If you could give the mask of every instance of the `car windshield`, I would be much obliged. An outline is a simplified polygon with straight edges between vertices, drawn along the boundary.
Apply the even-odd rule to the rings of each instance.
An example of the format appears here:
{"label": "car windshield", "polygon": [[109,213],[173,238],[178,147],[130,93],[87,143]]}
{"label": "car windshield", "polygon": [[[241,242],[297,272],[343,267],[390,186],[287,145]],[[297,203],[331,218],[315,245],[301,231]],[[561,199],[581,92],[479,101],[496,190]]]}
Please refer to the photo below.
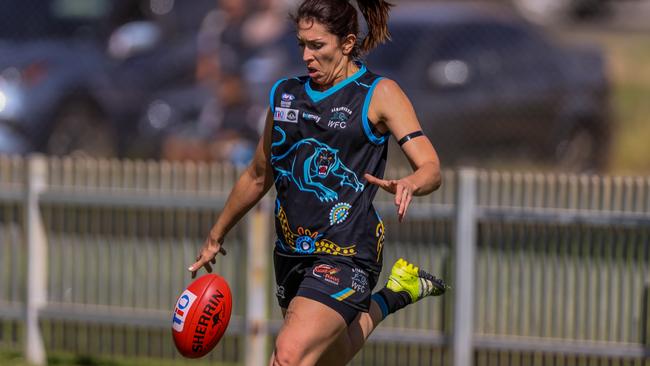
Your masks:
{"label": "car windshield", "polygon": [[1,0],[0,5],[0,39],[23,40],[53,38],[64,38],[96,33],[99,24],[98,20],[105,19],[110,11],[110,0]]}
{"label": "car windshield", "polygon": [[411,55],[414,48],[418,46],[423,36],[427,32],[427,28],[423,25],[413,24],[414,25],[404,24],[389,25],[391,36],[391,41],[387,44],[380,46],[370,52],[367,58],[368,65],[377,70],[399,70],[404,62],[409,59],[404,55]]}

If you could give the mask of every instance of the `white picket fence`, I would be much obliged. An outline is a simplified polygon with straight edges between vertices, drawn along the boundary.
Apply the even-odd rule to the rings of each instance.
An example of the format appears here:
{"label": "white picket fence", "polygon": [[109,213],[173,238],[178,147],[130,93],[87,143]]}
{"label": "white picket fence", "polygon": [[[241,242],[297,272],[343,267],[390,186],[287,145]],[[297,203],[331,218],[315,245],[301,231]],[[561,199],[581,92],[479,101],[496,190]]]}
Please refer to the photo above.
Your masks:
{"label": "white picket fence", "polygon": [[[441,298],[428,299],[388,318],[371,337],[370,343],[351,364],[398,365],[520,365],[541,357],[541,364],[570,362],[586,358],[587,364],[614,359],[632,364],[649,356],[648,282],[650,258],[650,179],[589,176],[494,172],[466,169],[445,172],[441,190],[413,202],[406,224],[397,224],[390,196],[379,194],[375,204],[387,224],[385,268],[401,255],[446,278],[454,289]],[[230,166],[211,164],[62,159],[34,156],[26,158],[0,156],[0,344],[24,347],[27,359],[36,364],[44,364],[47,350],[67,350],[83,354],[127,355],[179,359],[170,340],[171,309],[178,294],[190,280],[187,270],[239,173]],[[274,300],[270,254],[274,237],[270,204],[264,200],[227,239],[228,256],[219,258],[216,268],[232,285],[235,307],[228,333],[209,360],[262,366],[267,360],[270,341],[279,328],[281,316]],[[387,176],[401,176],[407,171],[388,171]]]}

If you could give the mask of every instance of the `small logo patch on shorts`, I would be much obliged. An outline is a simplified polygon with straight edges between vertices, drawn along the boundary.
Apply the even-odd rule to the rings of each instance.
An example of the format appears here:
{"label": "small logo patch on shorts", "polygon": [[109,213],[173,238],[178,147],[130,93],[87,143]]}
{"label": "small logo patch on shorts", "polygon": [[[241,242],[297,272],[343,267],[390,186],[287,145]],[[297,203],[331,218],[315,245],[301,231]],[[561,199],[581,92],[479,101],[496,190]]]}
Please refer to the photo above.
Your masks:
{"label": "small logo patch on shorts", "polygon": [[326,264],[321,264],[313,268],[312,272],[315,277],[319,278],[323,278],[325,281],[335,285],[337,285],[340,283],[340,279],[334,275],[341,271],[340,269]]}
{"label": "small logo patch on shorts", "polygon": [[342,301],[349,297],[353,295],[356,291],[350,288],[345,288],[345,289],[341,291],[331,295],[330,296],[335,299],[339,301]]}
{"label": "small logo patch on shorts", "polygon": [[351,287],[358,292],[362,294],[369,290],[368,278],[366,272],[362,270],[357,268],[353,268],[352,272]]}
{"label": "small logo patch on shorts", "polygon": [[285,290],[284,286],[278,286],[277,288],[276,295],[278,298],[285,299]]}

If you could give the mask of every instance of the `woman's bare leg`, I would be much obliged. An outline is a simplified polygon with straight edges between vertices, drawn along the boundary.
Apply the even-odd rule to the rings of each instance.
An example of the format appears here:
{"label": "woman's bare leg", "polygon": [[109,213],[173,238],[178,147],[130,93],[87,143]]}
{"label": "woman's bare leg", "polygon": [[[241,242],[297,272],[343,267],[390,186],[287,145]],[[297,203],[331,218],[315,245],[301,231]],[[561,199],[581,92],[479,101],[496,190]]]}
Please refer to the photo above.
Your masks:
{"label": "woman's bare leg", "polygon": [[347,331],[342,332],[322,356],[317,363],[318,366],[334,366],[347,364],[361,349],[372,332],[383,319],[381,310],[376,302],[372,301],[370,307],[369,312],[360,312],[352,323],[347,327]]}
{"label": "woman's bare leg", "polygon": [[324,353],[346,329],[346,322],[338,312],[319,302],[303,297],[297,296],[291,302],[286,312],[284,323],[276,339],[274,351],[269,365],[276,366],[308,366],[315,365]]}

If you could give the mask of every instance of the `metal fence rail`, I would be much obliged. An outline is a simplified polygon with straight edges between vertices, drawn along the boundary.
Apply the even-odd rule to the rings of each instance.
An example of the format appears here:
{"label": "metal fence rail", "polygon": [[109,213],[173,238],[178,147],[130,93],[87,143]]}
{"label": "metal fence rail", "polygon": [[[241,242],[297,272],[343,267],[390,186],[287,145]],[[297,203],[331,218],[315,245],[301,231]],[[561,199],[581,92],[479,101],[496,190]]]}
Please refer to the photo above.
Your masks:
{"label": "metal fence rail", "polygon": [[[599,364],[612,361],[625,366],[648,361],[650,336],[648,286],[650,255],[650,179],[470,171],[445,172],[443,187],[432,195],[415,200],[405,223],[397,224],[391,197],[380,192],[375,203],[387,226],[384,266],[389,267],[397,257],[405,257],[449,280],[454,289],[447,295],[417,303],[385,320],[352,365],[496,365]],[[43,286],[45,300],[33,302],[45,349],[90,354],[123,355],[181,359],[172,346],[168,317],[176,296],[190,280],[184,266],[191,263],[240,171],[223,165],[57,159],[0,157],[0,345],[21,346],[35,330],[29,327],[29,293],[34,257],[27,244],[37,242],[34,225],[42,225],[47,251]],[[228,256],[218,258],[217,269],[230,282],[235,301],[234,316],[226,337],[208,359],[214,361],[253,364],[251,346],[265,348],[268,340],[279,328],[281,315],[273,297],[273,279],[268,267],[262,284],[251,284],[246,267],[265,265],[250,261],[256,254],[270,252],[272,242],[271,215],[263,212],[239,225],[227,238]],[[35,196],[29,169],[37,161],[44,165],[44,186]],[[38,216],[29,216],[29,203],[36,199]],[[252,321],[263,334],[252,337]],[[387,176],[403,176],[407,171],[390,171]]]}

